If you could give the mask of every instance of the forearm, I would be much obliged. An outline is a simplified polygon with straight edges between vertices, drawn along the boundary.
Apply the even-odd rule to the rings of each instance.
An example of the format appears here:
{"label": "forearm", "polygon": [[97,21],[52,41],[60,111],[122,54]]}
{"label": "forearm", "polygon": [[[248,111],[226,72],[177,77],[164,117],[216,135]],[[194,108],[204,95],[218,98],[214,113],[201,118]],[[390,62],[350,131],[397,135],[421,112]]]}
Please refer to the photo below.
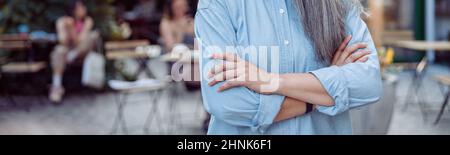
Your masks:
{"label": "forearm", "polygon": [[[276,117],[274,121],[275,122],[279,122],[293,118],[300,116],[305,115],[307,111],[307,103],[304,102],[290,97],[286,97],[283,103],[280,111]],[[315,106],[312,108],[315,109]]]}
{"label": "forearm", "polygon": [[295,117],[300,116],[306,113],[306,103],[289,97],[286,97],[286,98],[283,103],[280,111],[276,117],[274,121],[274,122],[278,122],[290,119]]}
{"label": "forearm", "polygon": [[87,19],[85,24],[82,30],[79,34],[73,35],[76,36],[77,36],[76,43],[76,44],[80,44],[81,43],[85,40],[89,38],[89,36],[92,32],[93,28],[93,22],[89,19]]}
{"label": "forearm", "polygon": [[301,74],[288,74],[280,75],[280,81],[279,89],[275,92],[278,94],[292,98],[296,100],[302,101],[316,105],[321,106],[333,106],[334,102],[333,98],[329,95],[321,83],[314,75],[307,73],[303,73]]}

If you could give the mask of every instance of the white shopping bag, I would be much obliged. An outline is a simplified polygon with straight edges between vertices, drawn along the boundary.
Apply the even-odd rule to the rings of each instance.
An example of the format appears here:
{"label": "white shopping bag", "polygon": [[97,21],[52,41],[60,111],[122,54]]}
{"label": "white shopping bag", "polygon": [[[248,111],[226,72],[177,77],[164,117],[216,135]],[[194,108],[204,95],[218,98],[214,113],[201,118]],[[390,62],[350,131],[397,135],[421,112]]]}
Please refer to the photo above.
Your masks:
{"label": "white shopping bag", "polygon": [[102,89],[104,87],[105,81],[105,61],[104,57],[100,54],[94,52],[90,52],[86,57],[84,62],[82,74],[82,84],[86,86],[98,89]]}

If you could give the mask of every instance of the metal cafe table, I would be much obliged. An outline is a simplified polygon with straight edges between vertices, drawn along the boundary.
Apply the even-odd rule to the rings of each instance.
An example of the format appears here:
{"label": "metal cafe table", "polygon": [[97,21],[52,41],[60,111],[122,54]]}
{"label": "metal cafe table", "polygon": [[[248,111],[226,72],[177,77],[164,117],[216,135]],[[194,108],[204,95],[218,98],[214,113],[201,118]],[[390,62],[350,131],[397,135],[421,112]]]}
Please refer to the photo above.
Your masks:
{"label": "metal cafe table", "polygon": [[[396,47],[410,50],[418,52],[425,52],[428,50],[433,50],[437,52],[450,52],[450,42],[444,41],[435,42],[421,41],[399,41],[394,44],[395,48]],[[425,56],[422,60],[416,67],[416,71],[413,78],[412,83],[409,89],[405,105],[405,110],[408,105],[408,103],[413,96],[419,99],[419,105],[422,113],[425,117],[424,106],[424,102],[418,97],[420,88],[422,87],[423,77],[424,79],[426,68],[429,66],[427,57]],[[435,124],[438,124],[445,110],[448,100],[450,94],[450,90],[445,97],[444,102],[441,109],[437,119],[436,118]],[[436,76],[435,79],[440,83],[446,86],[449,86],[449,81],[441,76]]]}
{"label": "metal cafe table", "polygon": [[[148,77],[154,79],[145,79],[132,82],[116,80],[112,80],[108,81],[108,86],[115,91],[115,100],[117,104],[117,114],[111,134],[129,134],[124,112],[126,106],[129,102],[129,95],[136,93],[148,93],[152,99],[151,101],[152,107],[148,113],[143,130],[145,134],[150,134],[150,126],[155,118],[158,124],[162,122],[160,112],[158,109],[159,101],[167,84],[165,81],[155,78],[151,70],[147,67],[147,63],[151,58],[159,57],[148,52],[157,46],[151,46],[147,40],[128,40],[126,41],[113,41],[105,43],[106,53],[106,57],[109,61],[113,61],[125,59],[135,59],[139,64],[139,69],[138,73],[145,73]],[[161,126],[157,126],[161,133]]]}

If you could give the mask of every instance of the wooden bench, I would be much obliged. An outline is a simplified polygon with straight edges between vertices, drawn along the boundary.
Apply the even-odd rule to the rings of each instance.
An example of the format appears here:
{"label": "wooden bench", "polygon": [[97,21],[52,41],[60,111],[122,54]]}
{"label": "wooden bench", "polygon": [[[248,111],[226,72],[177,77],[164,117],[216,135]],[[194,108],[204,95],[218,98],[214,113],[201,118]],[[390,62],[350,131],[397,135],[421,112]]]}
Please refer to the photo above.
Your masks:
{"label": "wooden bench", "polygon": [[[4,35],[0,35],[0,49],[3,50],[15,52],[18,51],[24,51],[28,52],[31,48],[31,43],[30,39],[28,35],[14,34],[6,34]],[[6,58],[2,58],[5,59],[2,63],[6,63],[5,64],[1,66],[1,72],[4,73],[35,73],[40,71],[46,68],[46,63],[44,62],[35,62],[31,61],[23,62],[18,61],[8,62]]]}
{"label": "wooden bench", "polygon": [[[27,88],[38,89],[45,88],[46,80],[37,80],[35,76],[38,72],[39,73],[44,70],[47,66],[46,62],[37,62],[33,61],[32,53],[30,54],[32,47],[32,42],[28,35],[24,34],[4,34],[0,36],[0,52],[4,51],[13,52],[24,52],[26,55],[26,60],[23,60],[23,58],[13,57],[6,56],[0,59],[0,76],[2,84],[7,91],[3,92],[7,98],[8,98],[12,105],[18,105],[14,99],[14,94],[9,90],[16,88],[23,90],[27,90]],[[5,75],[10,74],[15,75],[11,78],[7,78]],[[16,74],[20,74],[22,76],[17,77]],[[39,83],[39,86],[35,86],[33,85]],[[17,84],[21,85],[18,88]],[[21,78],[25,76],[29,77]]]}
{"label": "wooden bench", "polygon": [[[447,107],[450,96],[450,89],[445,96],[445,98],[437,118],[435,122],[435,125],[437,125],[440,121],[444,112],[446,107]],[[450,88],[450,76],[435,76],[434,79],[442,85],[446,87]]]}
{"label": "wooden bench", "polygon": [[2,66],[1,65],[1,69],[2,73],[36,73],[46,68],[46,63],[44,62],[10,62],[12,63],[8,63]]}
{"label": "wooden bench", "polygon": [[31,42],[29,37],[27,36],[29,35],[11,34],[3,34],[5,35],[0,35],[0,49],[4,50],[13,51],[25,51],[31,48]]}

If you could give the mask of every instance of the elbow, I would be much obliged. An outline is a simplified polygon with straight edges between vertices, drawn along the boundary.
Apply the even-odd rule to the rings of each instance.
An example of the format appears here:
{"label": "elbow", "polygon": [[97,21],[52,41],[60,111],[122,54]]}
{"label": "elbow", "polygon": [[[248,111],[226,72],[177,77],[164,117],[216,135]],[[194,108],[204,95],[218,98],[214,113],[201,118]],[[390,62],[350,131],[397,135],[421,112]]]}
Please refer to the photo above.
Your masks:
{"label": "elbow", "polygon": [[361,95],[363,95],[367,102],[366,104],[374,103],[379,101],[382,97],[383,93],[383,85],[381,77],[381,76],[378,71],[376,75],[377,76],[371,76],[374,78],[368,78],[361,83],[362,86],[364,86],[360,93],[364,93]]}
{"label": "elbow", "polygon": [[234,101],[227,102],[217,101],[209,105],[208,112],[217,119],[227,123],[230,125],[237,126],[247,127],[251,127],[255,126],[253,121],[256,114],[256,110],[253,109],[248,107],[243,107],[239,105],[245,105],[245,103],[241,102],[232,102]]}
{"label": "elbow", "polygon": [[370,78],[370,81],[367,81],[368,85],[369,84],[368,88],[371,88],[367,90],[368,96],[368,97],[373,99],[373,102],[377,102],[382,98],[383,92],[383,84],[380,71],[378,69],[377,72],[377,76],[374,76],[374,78]]}
{"label": "elbow", "polygon": [[373,98],[372,104],[373,103],[380,101],[383,95],[383,88],[381,78],[379,81],[378,79],[374,85],[375,89],[373,89],[370,93],[371,98]]}
{"label": "elbow", "polygon": [[383,84],[381,80],[382,79],[380,79],[377,84],[377,88],[375,94],[374,92],[374,96],[376,99],[375,103],[376,101],[377,103],[380,99],[381,101],[381,99],[383,95]]}
{"label": "elbow", "polygon": [[330,97],[331,100],[323,103],[321,106],[330,107],[332,107],[336,105],[336,101]]}
{"label": "elbow", "polygon": [[213,116],[221,120],[227,120],[226,117],[226,113],[227,113],[224,109],[219,107],[220,106],[215,105],[217,106],[214,106],[210,107],[208,112]]}
{"label": "elbow", "polygon": [[213,104],[215,105],[211,105],[208,110],[209,114],[210,114],[216,118],[229,123],[234,121],[237,116],[239,116],[236,111],[230,110],[230,108],[225,105],[228,103],[225,103],[217,102]]}

